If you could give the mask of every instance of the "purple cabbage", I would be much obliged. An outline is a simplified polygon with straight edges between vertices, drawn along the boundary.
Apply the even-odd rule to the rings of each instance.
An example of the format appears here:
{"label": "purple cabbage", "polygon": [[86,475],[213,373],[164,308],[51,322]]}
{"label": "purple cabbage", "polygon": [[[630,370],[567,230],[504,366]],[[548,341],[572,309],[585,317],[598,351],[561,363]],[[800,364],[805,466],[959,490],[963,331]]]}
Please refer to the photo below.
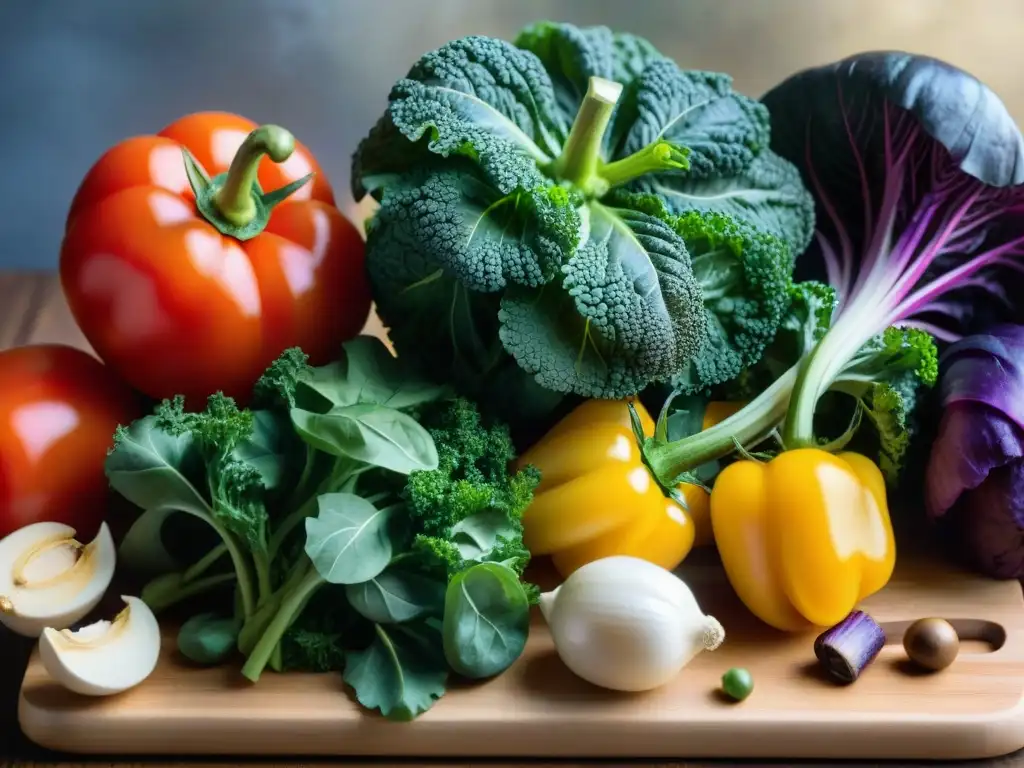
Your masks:
{"label": "purple cabbage", "polygon": [[932,519],[946,518],[954,525],[962,552],[981,572],[996,578],[1024,578],[1024,325],[996,325],[984,333],[963,338],[948,348],[940,360],[940,389],[942,416],[926,467],[925,508]]}

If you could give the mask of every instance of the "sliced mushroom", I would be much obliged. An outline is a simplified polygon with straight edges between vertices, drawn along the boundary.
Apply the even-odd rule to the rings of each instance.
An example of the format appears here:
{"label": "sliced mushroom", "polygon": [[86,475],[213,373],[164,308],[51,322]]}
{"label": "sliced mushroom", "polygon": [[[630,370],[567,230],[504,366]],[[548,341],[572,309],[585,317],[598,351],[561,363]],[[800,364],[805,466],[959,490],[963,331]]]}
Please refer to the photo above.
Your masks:
{"label": "sliced mushroom", "polygon": [[120,693],[142,683],[155,669],[160,654],[161,640],[159,625],[153,613],[143,601],[136,597],[121,596],[127,606],[111,621],[101,620],[75,631],[46,628],[39,639],[40,660],[51,677],[69,690],[83,695],[104,696]]}
{"label": "sliced mushroom", "polygon": [[104,522],[94,540],[86,545],[75,540],[75,529],[61,523],[41,522],[21,528],[0,541],[0,622],[18,634],[37,638],[45,627],[67,628],[84,617],[97,605],[111,583],[116,566],[116,549],[109,529]]}

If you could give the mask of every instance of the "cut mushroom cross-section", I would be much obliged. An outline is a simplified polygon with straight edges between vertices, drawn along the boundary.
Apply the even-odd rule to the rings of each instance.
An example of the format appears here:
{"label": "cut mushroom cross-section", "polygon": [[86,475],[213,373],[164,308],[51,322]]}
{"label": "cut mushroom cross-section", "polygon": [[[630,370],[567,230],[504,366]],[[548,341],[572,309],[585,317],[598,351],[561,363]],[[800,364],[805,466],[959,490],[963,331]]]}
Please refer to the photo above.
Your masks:
{"label": "cut mushroom cross-section", "polygon": [[19,529],[0,541],[0,622],[16,633],[29,637],[38,637],[45,627],[67,628],[85,617],[101,600],[113,578],[116,562],[116,551],[109,528],[103,523],[94,541],[84,545],[75,539],[75,529],[61,523],[39,522]]}
{"label": "cut mushroom cross-section", "polygon": [[155,669],[160,654],[161,642],[159,625],[153,613],[143,601],[136,597],[121,596],[127,606],[111,621],[101,620],[75,631],[46,628],[39,639],[40,660],[50,676],[56,681],[73,692],[93,696],[104,696],[118,694],[143,682]]}

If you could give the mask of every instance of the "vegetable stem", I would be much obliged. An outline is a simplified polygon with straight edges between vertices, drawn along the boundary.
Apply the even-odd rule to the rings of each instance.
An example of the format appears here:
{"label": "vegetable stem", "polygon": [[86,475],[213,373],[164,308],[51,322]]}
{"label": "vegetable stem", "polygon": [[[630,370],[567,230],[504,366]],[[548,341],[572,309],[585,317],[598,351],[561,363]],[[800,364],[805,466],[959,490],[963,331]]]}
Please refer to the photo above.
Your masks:
{"label": "vegetable stem", "polygon": [[218,211],[227,221],[236,226],[246,226],[257,216],[258,211],[254,198],[257,194],[255,185],[261,160],[266,155],[275,163],[282,163],[291,156],[295,147],[295,137],[284,128],[274,125],[263,125],[251,132],[244,141],[233,158],[222,187],[214,195],[213,199]]}
{"label": "vegetable stem", "polygon": [[848,309],[843,319],[832,326],[815,346],[800,362],[783,429],[783,441],[789,449],[815,445],[814,418],[818,400],[831,387],[842,372],[842,366],[849,362],[864,343],[870,339],[870,333],[865,333],[864,328],[873,329],[872,323],[852,321],[847,318],[858,316]]}
{"label": "vegetable stem", "polygon": [[767,436],[785,418],[796,376],[795,366],[786,372],[745,407],[732,416],[707,429],[685,438],[671,442],[649,441],[644,450],[647,465],[663,487],[671,488],[678,484],[680,476],[707,462],[721,458],[735,450],[736,441],[745,447]]}
{"label": "vegetable stem", "polygon": [[257,549],[252,554],[254,563],[257,581],[257,599],[256,606],[262,605],[272,594],[273,590],[270,575],[270,562],[269,557],[266,551],[261,551]]}
{"label": "vegetable stem", "polygon": [[288,537],[305,519],[316,511],[318,493],[309,498],[298,508],[289,513],[273,532],[268,546],[269,558],[273,560]]}
{"label": "vegetable stem", "polygon": [[296,509],[289,513],[275,529],[270,538],[268,549],[268,557],[272,561],[276,556],[290,534],[309,517],[316,513],[317,507],[317,499],[320,495],[336,491],[352,479],[370,468],[369,465],[341,472],[338,468],[347,460],[339,458],[332,470],[309,497]]}
{"label": "vegetable stem", "polygon": [[213,548],[205,555],[184,571],[182,578],[183,582],[188,582],[192,581],[200,576],[216,563],[227,551],[227,546],[222,543]]}
{"label": "vegetable stem", "polygon": [[221,537],[229,554],[237,576],[239,593],[242,604],[243,618],[248,619],[255,609],[255,599],[249,566],[244,553],[239,547],[232,534],[211,516],[209,522]]}
{"label": "vegetable stem", "polygon": [[311,180],[313,173],[266,194],[260,189],[257,178],[261,160],[266,155],[277,164],[287,160],[295,149],[295,138],[286,129],[273,125],[264,125],[252,131],[239,148],[227,172],[212,179],[187,150],[182,150],[186,174],[195,196],[195,206],[206,220],[223,234],[245,241],[259,235],[268,224],[272,208],[293,194]]}
{"label": "vegetable stem", "polygon": [[600,175],[609,188],[625,184],[645,174],[670,170],[688,170],[690,166],[688,159],[689,150],[678,147],[666,141],[657,141],[620,160],[604,165],[600,169]]}
{"label": "vegetable stem", "polygon": [[185,599],[210,590],[218,586],[229,583],[237,577],[234,573],[222,573],[188,582],[180,581],[172,582],[155,580],[143,588],[141,598],[155,614],[167,609]]}
{"label": "vegetable stem", "polygon": [[597,172],[601,161],[600,154],[605,133],[616,104],[622,92],[622,84],[592,76],[589,81],[587,91],[561,154],[552,168],[556,177],[572,183],[588,196],[599,196],[607,190],[607,184]]}
{"label": "vegetable stem", "polygon": [[254,683],[258,681],[272,654],[286,632],[314,592],[325,583],[323,578],[313,569],[283,601],[280,608],[254,648],[242,669],[243,676]]}
{"label": "vegetable stem", "polygon": [[284,597],[292,591],[307,576],[312,566],[308,559],[304,558],[304,562],[295,566],[285,583],[265,601],[245,624],[239,634],[238,643],[239,650],[244,654],[248,655],[279,608]]}

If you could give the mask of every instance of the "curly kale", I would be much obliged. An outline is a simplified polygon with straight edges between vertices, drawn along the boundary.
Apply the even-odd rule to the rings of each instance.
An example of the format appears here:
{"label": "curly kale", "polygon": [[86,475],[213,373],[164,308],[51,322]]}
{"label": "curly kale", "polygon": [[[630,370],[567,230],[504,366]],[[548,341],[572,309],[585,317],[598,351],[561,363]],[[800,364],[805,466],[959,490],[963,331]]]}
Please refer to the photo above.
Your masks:
{"label": "curly kale", "polygon": [[296,391],[300,382],[307,380],[312,376],[314,369],[309,364],[309,356],[296,346],[285,350],[268,368],[256,382],[253,392],[254,406],[261,408],[294,407],[296,403]]}
{"label": "curly kale", "polygon": [[505,416],[499,393],[525,388],[507,381],[523,375],[555,393],[613,398],[636,393],[657,380],[699,392],[735,377],[759,357],[781,318],[794,256],[807,246],[813,227],[813,204],[794,167],[768,150],[770,121],[765,106],[734,91],[728,75],[682,70],[644,40],[600,27],[586,29],[546,22],[529,26],[513,43],[480,36],[461,38],[423,56],[391,90],[388,108],[353,158],[353,191],[358,199],[370,193],[381,202],[367,229],[367,265],[378,309],[400,355]]}
{"label": "curly kale", "polygon": [[438,467],[433,470],[412,472],[402,493],[415,533],[413,550],[429,555],[451,577],[474,562],[503,562],[521,576],[531,557],[522,542],[521,515],[531,501],[540,479],[539,471],[531,466],[510,472],[516,453],[507,427],[499,423],[486,423],[474,404],[462,398],[429,405],[417,418],[431,435],[438,450]]}

